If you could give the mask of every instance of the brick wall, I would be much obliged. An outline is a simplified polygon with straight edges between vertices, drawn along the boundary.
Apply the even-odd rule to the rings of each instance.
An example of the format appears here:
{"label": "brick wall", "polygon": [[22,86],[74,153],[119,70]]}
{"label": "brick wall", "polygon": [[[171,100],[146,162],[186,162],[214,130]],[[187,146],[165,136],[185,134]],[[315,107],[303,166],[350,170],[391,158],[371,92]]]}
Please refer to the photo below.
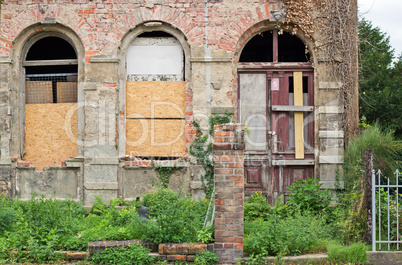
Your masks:
{"label": "brick wall", "polygon": [[239,38],[246,30],[260,21],[270,19],[270,9],[274,7],[274,2],[281,2],[277,0],[273,0],[263,3],[259,0],[251,0],[234,2],[229,5],[222,2],[209,2],[206,9],[204,1],[190,0],[138,1],[123,0],[97,1],[82,0],[78,1],[54,0],[41,1],[33,0],[2,0],[1,22],[0,55],[8,55],[15,39],[26,27],[41,21],[54,21],[62,24],[72,29],[78,34],[85,46],[87,56],[102,54],[110,54],[115,51],[124,35],[135,25],[148,21],[164,21],[174,26],[185,34],[190,44],[195,45],[203,45],[205,41],[205,24],[207,16],[209,29],[208,44],[214,49],[222,49],[233,51]]}
{"label": "brick wall", "polygon": [[243,234],[244,212],[243,204],[244,196],[244,135],[244,127],[238,124],[228,124],[224,125],[217,125],[214,127],[215,131],[215,142],[213,146],[213,150],[215,166],[215,252],[221,256],[221,262],[230,263],[235,263],[237,258],[243,256]]}

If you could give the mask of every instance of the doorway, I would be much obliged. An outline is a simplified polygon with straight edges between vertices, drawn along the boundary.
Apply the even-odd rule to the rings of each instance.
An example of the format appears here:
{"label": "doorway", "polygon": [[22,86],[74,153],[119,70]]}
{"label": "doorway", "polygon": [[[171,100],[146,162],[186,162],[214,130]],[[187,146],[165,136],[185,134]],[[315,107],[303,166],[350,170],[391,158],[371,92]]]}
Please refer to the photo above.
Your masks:
{"label": "doorway", "polygon": [[[295,36],[286,33],[279,35],[277,29],[261,33],[252,38],[243,49],[238,68],[238,80],[239,84],[238,97],[238,110],[240,122],[247,125],[249,129],[249,134],[245,136],[246,141],[245,164],[245,190],[246,196],[258,191],[266,195],[269,202],[273,203],[282,195],[286,200],[287,192],[287,187],[292,185],[295,181],[314,177],[314,74],[308,53],[306,53],[304,43]],[[260,51],[262,56],[257,56]]]}

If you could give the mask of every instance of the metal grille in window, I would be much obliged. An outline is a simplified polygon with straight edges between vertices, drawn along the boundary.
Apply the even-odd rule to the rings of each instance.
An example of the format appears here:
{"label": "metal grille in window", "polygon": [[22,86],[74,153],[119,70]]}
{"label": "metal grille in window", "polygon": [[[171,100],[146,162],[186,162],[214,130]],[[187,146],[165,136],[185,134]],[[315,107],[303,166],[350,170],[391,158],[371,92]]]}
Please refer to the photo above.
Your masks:
{"label": "metal grille in window", "polygon": [[26,74],[26,83],[25,87],[26,95],[26,104],[35,104],[58,103],[72,103],[77,102],[77,73],[65,73],[63,74]]}

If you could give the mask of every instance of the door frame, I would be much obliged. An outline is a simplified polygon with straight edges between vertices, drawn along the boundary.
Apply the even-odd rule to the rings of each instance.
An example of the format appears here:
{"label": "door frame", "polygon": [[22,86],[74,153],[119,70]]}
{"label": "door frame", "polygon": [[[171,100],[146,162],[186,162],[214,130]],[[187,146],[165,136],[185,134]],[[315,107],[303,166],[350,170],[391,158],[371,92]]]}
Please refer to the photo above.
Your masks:
{"label": "door frame", "polygon": [[[245,195],[248,196],[257,191],[259,191],[266,195],[270,203],[274,203],[281,194],[286,195],[286,188],[284,184],[288,186],[285,178],[286,176],[290,176],[293,172],[297,172],[299,178],[301,171],[303,179],[314,175],[315,155],[313,150],[304,150],[305,158],[300,160],[290,159],[292,154],[280,153],[273,153],[273,136],[266,133],[267,148],[266,152],[260,151],[245,151],[244,165],[245,183]],[[279,86],[285,86],[288,81],[285,82],[285,77],[288,77],[290,72],[304,72],[304,76],[309,76],[308,85],[308,93],[310,97],[306,105],[311,105],[312,112],[314,109],[314,70],[311,63],[239,63],[238,70],[238,85],[237,102],[240,103],[241,97],[240,88],[241,74],[265,74],[266,78],[266,124],[267,132],[271,131],[273,126],[272,123],[273,112],[272,107],[272,97],[270,85],[270,81],[274,75],[278,75],[280,83]],[[311,134],[309,141],[314,149],[315,128],[314,123],[308,125],[307,133]],[[240,104],[237,104],[238,118],[240,122]],[[295,177],[293,175],[287,181],[294,182]]]}

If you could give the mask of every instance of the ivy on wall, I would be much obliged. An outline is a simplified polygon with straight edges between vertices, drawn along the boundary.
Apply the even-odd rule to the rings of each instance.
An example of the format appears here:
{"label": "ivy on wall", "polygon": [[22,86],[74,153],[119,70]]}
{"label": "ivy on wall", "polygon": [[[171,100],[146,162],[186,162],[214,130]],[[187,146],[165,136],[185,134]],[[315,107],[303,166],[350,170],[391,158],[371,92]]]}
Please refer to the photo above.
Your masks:
{"label": "ivy on wall", "polygon": [[358,124],[358,31],[357,6],[357,0],[284,0],[284,6],[286,10],[286,16],[283,25],[278,25],[294,34],[300,29],[304,36],[314,43],[315,49],[319,62],[325,64],[325,68],[329,70],[321,76],[325,76],[325,80],[318,80],[323,81],[340,83],[341,87],[339,91],[339,105],[342,105],[344,109],[344,117],[342,126],[349,137],[357,134]]}
{"label": "ivy on wall", "polygon": [[209,199],[212,195],[214,188],[214,165],[211,154],[212,152],[212,141],[214,137],[214,125],[229,123],[233,120],[233,114],[228,112],[223,113],[225,114],[217,114],[210,116],[208,121],[209,127],[207,134],[203,134],[200,126],[197,122],[193,121],[193,125],[196,129],[196,136],[192,143],[190,147],[190,154],[196,158],[197,163],[202,165],[205,171],[205,175],[201,175],[201,180],[203,189],[206,195],[206,198]]}

